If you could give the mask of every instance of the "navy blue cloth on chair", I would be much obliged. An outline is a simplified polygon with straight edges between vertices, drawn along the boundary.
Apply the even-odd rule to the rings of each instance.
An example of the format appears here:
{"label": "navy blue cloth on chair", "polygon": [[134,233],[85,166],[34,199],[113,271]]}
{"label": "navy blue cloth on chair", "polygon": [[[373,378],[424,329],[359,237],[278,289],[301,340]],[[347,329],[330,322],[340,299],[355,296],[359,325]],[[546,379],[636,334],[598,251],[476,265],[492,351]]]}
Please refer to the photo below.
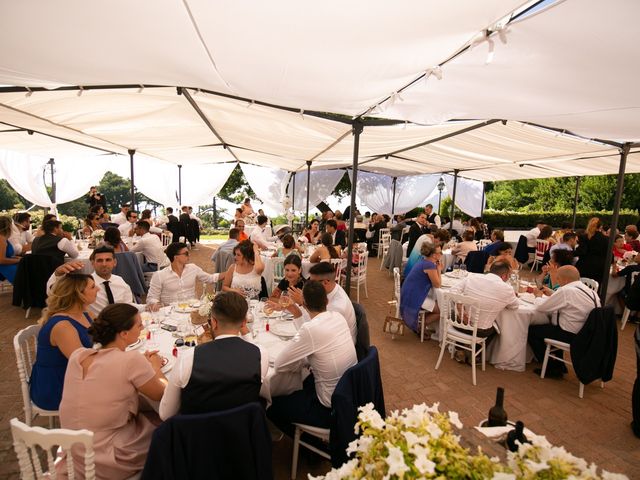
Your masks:
{"label": "navy blue cloth on chair", "polygon": [[483,250],[479,251],[469,251],[465,259],[465,263],[468,272],[477,273],[483,273],[486,264],[489,256],[490,256],[488,252]]}
{"label": "navy blue cloth on chair", "polygon": [[28,254],[21,259],[17,269],[14,284],[12,304],[25,309],[32,307],[44,308],[46,304],[47,293],[46,292],[46,285],[49,278],[56,268],[61,265],[59,259],[48,255]]}
{"label": "navy blue cloth on chair", "polygon": [[251,403],[221,412],[193,415],[177,415],[169,419],[159,426],[154,433],[142,476],[142,480],[199,479],[213,480],[242,479],[272,480],[272,443],[263,408],[257,403]]}
{"label": "navy blue cloth on chair", "polygon": [[356,338],[355,346],[358,362],[367,356],[370,345],[370,340],[369,327],[366,314],[364,307],[360,304],[353,302],[352,303],[355,312],[357,333]]}
{"label": "navy blue cloth on chair", "polygon": [[113,273],[123,278],[123,279],[130,287],[135,297],[139,300],[141,296],[146,293],[144,274],[135,252],[131,252],[126,252],[116,253],[116,257],[117,263],[113,270]]}
{"label": "navy blue cloth on chair", "polygon": [[514,258],[519,262],[523,264],[529,262],[529,250],[527,246],[527,239],[523,234],[519,238],[516,249],[514,254]]}

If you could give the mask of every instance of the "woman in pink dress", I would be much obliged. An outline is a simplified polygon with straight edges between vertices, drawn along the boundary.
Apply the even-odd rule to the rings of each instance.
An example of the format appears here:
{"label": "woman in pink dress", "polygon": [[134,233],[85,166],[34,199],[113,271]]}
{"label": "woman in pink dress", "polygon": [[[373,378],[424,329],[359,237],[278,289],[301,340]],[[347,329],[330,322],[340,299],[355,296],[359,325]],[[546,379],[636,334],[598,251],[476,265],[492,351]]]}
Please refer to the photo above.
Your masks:
{"label": "woman in pink dress", "polygon": [[[161,371],[163,359],[154,350],[142,354],[137,350],[125,351],[128,346],[138,341],[142,328],[141,318],[136,308],[127,304],[114,304],[106,307],[94,321],[88,332],[94,341],[103,345],[98,349],[78,349],[70,357],[66,374],[62,400],[60,406],[60,420],[62,428],[77,429],[87,429],[94,432],[96,479],[127,479],[143,469],[153,431],[160,422],[156,412],[140,412],[140,393],[155,401],[161,400],[166,384],[166,379]],[[76,471],[83,471],[83,447],[77,446],[72,449]],[[67,466],[62,464],[58,471],[65,471]]]}

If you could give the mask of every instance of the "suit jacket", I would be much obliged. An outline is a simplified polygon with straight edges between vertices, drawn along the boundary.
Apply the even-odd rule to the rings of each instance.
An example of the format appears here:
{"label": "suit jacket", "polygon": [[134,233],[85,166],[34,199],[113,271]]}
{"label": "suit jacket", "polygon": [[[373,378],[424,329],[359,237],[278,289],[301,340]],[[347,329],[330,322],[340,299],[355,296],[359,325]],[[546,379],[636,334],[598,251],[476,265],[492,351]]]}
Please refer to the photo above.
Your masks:
{"label": "suit jacket", "polygon": [[611,380],[616,360],[618,339],[617,332],[617,325],[613,309],[610,305],[605,307],[595,307],[588,316],[584,325],[571,342],[570,354],[573,366],[577,377],[584,385],[598,379],[605,381]]}
{"label": "suit jacket", "polygon": [[345,231],[339,230],[335,231],[335,236],[334,245],[338,245],[342,248],[343,248],[347,245]]}
{"label": "suit jacket", "polygon": [[409,237],[407,249],[407,257],[409,257],[414,246],[418,238],[427,232],[427,230],[417,223],[411,225],[409,232]]}

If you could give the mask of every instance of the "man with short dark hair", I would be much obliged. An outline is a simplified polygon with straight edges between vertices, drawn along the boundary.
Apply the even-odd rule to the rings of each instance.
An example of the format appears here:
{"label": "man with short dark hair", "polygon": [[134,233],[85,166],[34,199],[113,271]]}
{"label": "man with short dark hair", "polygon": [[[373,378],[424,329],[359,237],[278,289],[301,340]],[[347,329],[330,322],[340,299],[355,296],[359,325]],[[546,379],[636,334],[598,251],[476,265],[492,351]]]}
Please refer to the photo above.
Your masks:
{"label": "man with short dark hair", "polygon": [[440,228],[441,224],[441,219],[439,215],[437,213],[433,212],[433,205],[428,203],[425,207],[424,212],[426,216],[427,224],[429,226],[434,225],[438,228]]}
{"label": "man with short dark hair", "polygon": [[300,370],[302,361],[307,361],[313,371],[304,381],[303,388],[288,395],[275,397],[271,406],[267,411],[268,418],[282,431],[290,436],[294,433],[292,423],[301,423],[329,429],[331,418],[331,397],[338,382],[346,370],[358,363],[354,344],[349,338],[349,331],[344,318],[338,312],[326,310],[328,301],[325,287],[319,281],[309,280],[303,288],[303,306],[309,312],[310,320],[301,325],[294,339],[288,343],[273,362],[276,375],[280,372],[295,372]]}
{"label": "man with short dark hair", "polygon": [[220,256],[224,254],[232,254],[234,248],[239,243],[238,239],[241,231],[237,228],[230,228],[228,235],[228,240],[223,243],[216,249],[211,258],[212,262],[217,262]]}
{"label": "man with short dark hair", "polygon": [[12,245],[14,249],[14,255],[23,255],[31,250],[31,245],[34,238],[30,231],[30,221],[31,215],[27,212],[18,212],[13,217],[13,222],[11,234],[8,240]]}
{"label": "man with short dark hair", "polygon": [[55,220],[46,220],[42,226],[44,234],[34,239],[32,246],[32,253],[39,255],[47,255],[59,259],[61,264],[64,260],[65,254],[72,258],[78,257],[79,253],[74,243],[65,237],[62,227],[62,222]]}
{"label": "man with short dark hair", "polygon": [[330,219],[326,221],[325,228],[326,232],[332,235],[334,245],[338,245],[342,248],[346,248],[346,243],[345,232],[337,229],[338,225],[336,219]]}
{"label": "man with short dark hair", "polygon": [[125,203],[121,205],[121,209],[119,213],[112,215],[111,220],[112,223],[116,223],[117,225],[121,225],[127,222],[127,214],[131,206],[127,203]]}
{"label": "man with short dark hair", "polygon": [[106,209],[106,198],[100,193],[98,191],[96,186],[91,186],[89,193],[85,201],[88,204],[90,209],[97,205],[101,205],[102,207]]}
{"label": "man with short dark hair", "polygon": [[274,245],[273,243],[277,238],[267,233],[268,225],[268,218],[263,215],[258,215],[257,220],[257,228],[254,228],[249,238],[252,242],[258,245],[260,249],[265,250]]}
{"label": "man with short dark hair", "polygon": [[180,226],[179,219],[173,213],[173,207],[168,207],[164,210],[166,211],[167,221],[166,227],[168,231],[172,234],[172,241],[176,243],[179,239],[179,234]]}
{"label": "man with short dark hair", "polygon": [[258,401],[259,397],[270,398],[269,387],[265,381],[269,366],[268,352],[240,337],[241,333],[246,330],[246,316],[248,308],[246,300],[236,292],[222,292],[217,294],[213,301],[211,315],[208,321],[214,340],[182,352],[171,374],[159,408],[160,417],[164,420],[178,413],[185,414],[199,414],[225,410],[252,402]]}
{"label": "man with short dark hair", "polygon": [[552,245],[549,251],[550,255],[554,250],[563,250],[574,251],[577,245],[577,234],[571,231],[564,234],[561,242]]}
{"label": "man with short dark hair", "polygon": [[490,240],[491,238],[492,243],[484,247],[483,251],[485,251],[488,255],[493,256],[497,255],[497,250],[504,241],[504,232],[498,229],[494,229],[491,233]]}
{"label": "man with short dark hair", "polygon": [[124,223],[120,224],[118,228],[122,237],[133,237],[135,234],[136,223],[138,222],[138,213],[132,210],[126,211],[126,220]]}
{"label": "man with short dark hair", "polygon": [[407,249],[406,255],[409,257],[418,238],[424,234],[429,233],[428,225],[425,212],[420,212],[417,216],[414,223],[411,226],[409,230]]}
{"label": "man with short dark hair", "polygon": [[135,234],[140,237],[135,244],[131,247],[131,251],[143,253],[144,261],[142,265],[143,272],[154,272],[158,270],[158,267],[168,264],[168,260],[163,251],[163,247],[162,242],[157,235],[150,233],[150,226],[147,221],[141,220],[136,223]]}

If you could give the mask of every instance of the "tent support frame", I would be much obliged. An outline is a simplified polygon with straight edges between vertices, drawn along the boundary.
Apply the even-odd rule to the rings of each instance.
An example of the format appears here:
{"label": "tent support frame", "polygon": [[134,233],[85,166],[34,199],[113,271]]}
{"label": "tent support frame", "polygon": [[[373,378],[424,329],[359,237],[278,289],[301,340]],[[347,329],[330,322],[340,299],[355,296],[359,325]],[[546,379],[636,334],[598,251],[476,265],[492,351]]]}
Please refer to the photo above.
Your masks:
{"label": "tent support frame", "polygon": [[452,198],[451,212],[451,216],[449,224],[449,231],[451,235],[453,231],[453,223],[455,216],[455,204],[457,189],[457,183],[459,170],[455,169],[454,172],[454,180]]}
{"label": "tent support frame", "polygon": [[577,213],[577,208],[579,200],[579,195],[581,179],[581,175],[576,177],[575,186],[575,192],[573,209],[572,222],[572,230],[575,230],[576,225]]}
{"label": "tent support frame", "polygon": [[360,136],[364,128],[363,122],[358,119],[353,121],[352,128],[354,139],[352,173],[352,182],[350,206],[347,253],[347,263],[345,275],[345,290],[350,297],[351,291],[351,279],[353,254],[354,232],[356,201],[357,180],[358,168],[358,160]]}
{"label": "tent support frame", "polygon": [[310,187],[310,171],[312,162],[311,161],[307,161],[306,163],[307,167],[307,183],[306,202],[305,225],[308,223],[309,213],[309,209]]}
{"label": "tent support frame", "polygon": [[135,200],[135,190],[134,167],[134,157],[136,150],[130,148],[128,151],[130,159],[130,183],[131,205],[131,209],[134,210],[136,209]]}
{"label": "tent support frame", "polygon": [[395,208],[396,188],[397,178],[398,177],[394,176],[392,182],[393,189],[392,194],[391,218],[392,223],[393,223],[395,212]]}
{"label": "tent support frame", "polygon": [[178,170],[178,203],[180,204],[180,208],[182,205],[182,177],[181,172],[182,166],[180,163],[178,166],[177,164]]}

